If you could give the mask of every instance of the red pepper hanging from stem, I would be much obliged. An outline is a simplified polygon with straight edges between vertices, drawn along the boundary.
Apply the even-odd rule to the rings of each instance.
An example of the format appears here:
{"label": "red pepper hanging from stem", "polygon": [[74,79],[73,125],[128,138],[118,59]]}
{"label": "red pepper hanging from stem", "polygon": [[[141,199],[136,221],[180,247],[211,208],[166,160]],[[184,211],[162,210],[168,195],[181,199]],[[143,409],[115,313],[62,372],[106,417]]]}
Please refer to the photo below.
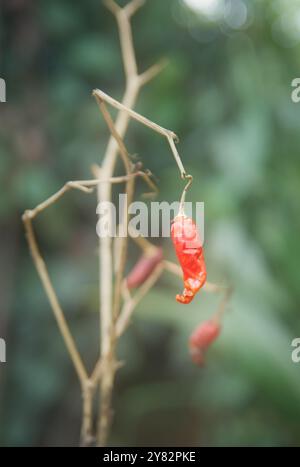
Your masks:
{"label": "red pepper hanging from stem", "polygon": [[179,212],[175,218],[171,228],[171,235],[177,256],[183,271],[184,289],[182,295],[176,295],[176,300],[181,303],[186,304],[190,303],[193,299],[195,295],[204,284],[206,280],[206,270],[202,245],[195,222],[184,214],[183,208],[185,196],[187,189],[191,183],[192,179],[191,178],[187,186],[186,186],[182,195]]}

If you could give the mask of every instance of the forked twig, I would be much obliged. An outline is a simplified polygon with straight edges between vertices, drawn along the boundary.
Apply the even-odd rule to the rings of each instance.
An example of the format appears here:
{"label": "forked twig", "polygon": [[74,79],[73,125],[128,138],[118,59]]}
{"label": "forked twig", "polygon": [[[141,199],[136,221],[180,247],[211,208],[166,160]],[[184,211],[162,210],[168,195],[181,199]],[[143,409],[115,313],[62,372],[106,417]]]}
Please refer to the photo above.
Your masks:
{"label": "forked twig", "polygon": [[187,174],[183,165],[182,161],[176,148],[175,141],[178,141],[178,136],[173,132],[155,123],[123,104],[118,101],[102,91],[98,89],[93,90],[93,94],[98,101],[105,101],[114,107],[119,110],[127,113],[130,117],[156,132],[167,138],[169,144],[174,157],[179,169],[182,178],[186,178]]}
{"label": "forked twig", "polygon": [[[114,318],[117,314],[118,300],[116,296],[120,285],[116,285],[114,293],[115,298],[113,302],[112,280],[113,276],[113,267],[111,241],[110,237],[100,238],[99,247],[99,277],[100,305],[99,309],[101,326],[100,331],[101,358],[109,364],[103,364],[100,386],[101,393],[97,440],[100,446],[104,446],[107,440],[111,417],[110,402],[115,370],[115,346],[114,329],[115,325]],[[161,64],[152,67],[139,76],[133,43],[130,20],[132,16],[142,5],[142,1],[132,0],[122,9],[114,0],[106,0],[105,4],[115,16],[118,25],[123,62],[126,79],[126,86],[122,102],[123,106],[130,109],[134,107],[139,92],[142,86],[155,76],[161,70]],[[112,135],[109,141],[104,157],[101,170],[103,178],[108,178],[112,177],[115,167],[117,153],[121,149],[117,139]],[[124,109],[120,108],[114,126],[118,135],[123,140],[128,127],[130,116]],[[111,184],[99,184],[98,189],[98,202],[104,202],[111,201]],[[111,227],[112,219],[108,216],[108,227]],[[126,187],[133,190],[133,184]],[[120,284],[120,274],[117,284]],[[123,256],[125,248],[123,243]]]}

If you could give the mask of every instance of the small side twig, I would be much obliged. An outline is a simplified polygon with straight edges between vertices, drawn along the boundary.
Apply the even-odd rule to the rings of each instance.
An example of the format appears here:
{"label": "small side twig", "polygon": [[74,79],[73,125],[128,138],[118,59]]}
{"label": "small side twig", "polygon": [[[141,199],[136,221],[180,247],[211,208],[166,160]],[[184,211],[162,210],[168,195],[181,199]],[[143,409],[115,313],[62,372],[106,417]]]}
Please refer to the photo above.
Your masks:
{"label": "small side twig", "polygon": [[173,132],[153,122],[147,118],[136,112],[129,107],[119,102],[104,92],[98,89],[93,90],[93,95],[97,98],[108,103],[112,106],[121,111],[125,112],[132,118],[137,121],[141,123],[145,126],[160,134],[166,138],[169,144],[175,160],[178,166],[180,172],[181,178],[186,178],[187,174],[175,144],[175,141],[178,141],[178,136]]}

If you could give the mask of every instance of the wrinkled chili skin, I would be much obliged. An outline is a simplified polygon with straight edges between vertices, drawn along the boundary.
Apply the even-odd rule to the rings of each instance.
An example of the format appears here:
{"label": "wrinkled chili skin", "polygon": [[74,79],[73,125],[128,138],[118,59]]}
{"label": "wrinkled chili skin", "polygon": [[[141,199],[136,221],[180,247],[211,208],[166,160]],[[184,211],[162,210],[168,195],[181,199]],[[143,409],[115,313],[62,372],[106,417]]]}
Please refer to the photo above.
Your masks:
{"label": "wrinkled chili skin", "polygon": [[183,272],[184,290],[181,295],[176,295],[176,300],[180,303],[187,304],[191,302],[195,295],[204,284],[206,280],[206,269],[202,245],[195,222],[190,218],[184,215],[178,215],[174,220],[171,227],[171,235],[177,256]]}

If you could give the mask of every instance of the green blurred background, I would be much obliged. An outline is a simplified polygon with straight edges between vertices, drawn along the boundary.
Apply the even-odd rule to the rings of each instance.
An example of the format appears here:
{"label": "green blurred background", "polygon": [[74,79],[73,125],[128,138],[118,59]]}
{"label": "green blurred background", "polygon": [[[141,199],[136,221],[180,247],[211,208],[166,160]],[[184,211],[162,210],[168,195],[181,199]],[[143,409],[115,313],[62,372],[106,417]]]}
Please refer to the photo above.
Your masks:
{"label": "green blurred background", "polygon": [[[300,105],[291,101],[291,81],[300,75],[300,0],[163,0],[150,0],[133,20],[134,38],[140,70],[144,70],[162,56],[170,58],[168,67],[143,90],[135,109],[181,136],[180,151],[187,168],[195,180],[188,200],[205,202],[206,259],[209,281],[234,284],[235,291],[220,338],[207,355],[206,369],[195,368],[188,357],[187,339],[194,326],[212,314],[218,299],[201,292],[187,309],[176,303],[174,297],[182,284],[166,272],[137,311],[136,318],[118,346],[118,356],[127,363],[118,374],[114,396],[115,416],[110,444],[114,445],[227,446],[300,446],[300,366],[291,361],[291,340],[300,335],[299,238],[300,221],[299,214],[300,182],[299,142]],[[90,91],[97,86],[120,100],[125,85],[115,21],[99,0],[76,2],[69,0],[1,0],[0,51],[0,74],[7,82],[7,103],[0,105],[0,171],[1,261],[0,336],[7,341],[7,363],[0,366],[0,444],[21,446],[78,445],[81,411],[80,389],[26,246],[20,217],[25,208],[32,208],[70,180],[90,178],[90,164],[101,161],[109,134]],[[41,246],[73,332],[90,370],[98,354],[96,196],[70,193],[58,204],[41,215],[35,223]],[[183,185],[164,139],[132,122],[126,141],[130,152],[138,155],[159,179],[160,189],[159,200],[177,201]],[[167,258],[175,258],[169,239],[160,242]],[[136,261],[139,251],[131,244],[128,268]]]}

